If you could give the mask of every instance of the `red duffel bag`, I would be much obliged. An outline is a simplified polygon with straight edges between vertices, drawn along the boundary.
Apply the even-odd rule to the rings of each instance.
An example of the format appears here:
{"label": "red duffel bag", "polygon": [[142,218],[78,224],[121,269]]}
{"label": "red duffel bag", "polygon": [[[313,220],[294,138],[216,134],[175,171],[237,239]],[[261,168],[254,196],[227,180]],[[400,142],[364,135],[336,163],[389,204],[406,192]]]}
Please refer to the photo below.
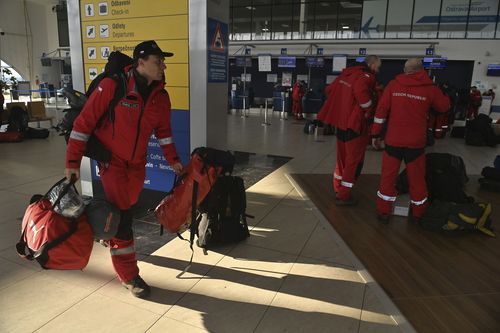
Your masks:
{"label": "red duffel bag", "polygon": [[67,186],[63,189],[53,205],[47,197],[47,194],[28,206],[23,219],[22,224],[21,237],[16,246],[17,251],[20,256],[29,260],[36,260],[44,269],[57,269],[62,270],[83,269],[87,264],[91,254],[93,243],[93,236],[91,228],[87,221],[86,214],[74,219],[67,218],[57,213],[53,209],[67,192],[74,182],[69,182]]}
{"label": "red duffel bag", "polygon": [[[192,220],[192,214],[196,212],[196,207],[202,202],[213,186],[222,170],[222,166],[218,166],[209,162],[195,150],[187,167],[185,172],[178,180],[174,186],[173,190],[162,200],[155,210],[156,217],[160,224],[170,233],[180,233],[188,229]],[[193,205],[194,201],[197,204]]]}
{"label": "red duffel bag", "polygon": [[0,142],[20,142],[23,140],[24,136],[22,132],[12,131],[8,132],[0,132]]}

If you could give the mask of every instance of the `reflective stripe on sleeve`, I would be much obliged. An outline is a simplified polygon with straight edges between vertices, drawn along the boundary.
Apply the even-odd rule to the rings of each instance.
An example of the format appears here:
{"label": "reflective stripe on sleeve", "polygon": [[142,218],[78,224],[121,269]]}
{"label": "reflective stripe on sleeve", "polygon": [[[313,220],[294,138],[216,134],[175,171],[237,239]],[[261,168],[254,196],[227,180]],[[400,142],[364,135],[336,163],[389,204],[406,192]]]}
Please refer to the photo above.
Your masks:
{"label": "reflective stripe on sleeve", "polygon": [[90,135],[72,130],[70,136],[70,138],[81,141],[85,141],[86,142],[89,140],[90,136]]}
{"label": "reflective stripe on sleeve", "polygon": [[341,181],[341,185],[345,187],[352,188],[354,184],[352,183],[347,182],[343,181]]}
{"label": "reflective stripe on sleeve", "polygon": [[166,138],[158,139],[159,144],[162,145],[172,144],[173,142],[173,138],[171,137]]}
{"label": "reflective stripe on sleeve", "polygon": [[112,256],[118,255],[122,255],[126,254],[135,253],[135,248],[132,246],[128,246],[130,247],[122,248],[117,248],[119,249],[111,248],[110,251]]}
{"label": "reflective stripe on sleeve", "polygon": [[383,200],[385,201],[389,201],[394,202],[396,200],[396,196],[388,196],[384,195],[379,191],[377,191],[377,196]]}
{"label": "reflective stripe on sleeve", "polygon": [[361,103],[359,104],[361,108],[367,108],[371,106],[372,105],[372,101],[370,99],[369,101],[365,103]]}
{"label": "reflective stripe on sleeve", "polygon": [[340,176],[334,173],[334,178],[340,180],[342,180],[342,176]]}
{"label": "reflective stripe on sleeve", "polygon": [[383,124],[385,122],[385,118],[380,118],[374,117],[374,123],[381,124]]}
{"label": "reflective stripe on sleeve", "polygon": [[424,204],[427,200],[427,197],[422,200],[418,201],[410,200],[411,204],[413,204],[417,206],[420,205]]}

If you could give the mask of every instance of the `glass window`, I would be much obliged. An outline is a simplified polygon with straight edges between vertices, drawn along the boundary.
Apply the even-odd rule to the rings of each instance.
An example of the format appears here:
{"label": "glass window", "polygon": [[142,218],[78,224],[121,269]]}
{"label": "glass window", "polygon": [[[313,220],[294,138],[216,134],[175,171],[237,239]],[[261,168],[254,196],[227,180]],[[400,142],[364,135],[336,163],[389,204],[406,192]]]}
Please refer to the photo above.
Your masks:
{"label": "glass window", "polygon": [[232,26],[231,39],[236,41],[239,40],[250,40],[251,38],[252,27],[251,24],[251,15],[253,10],[245,7],[233,7],[232,13],[233,15]]}
{"label": "glass window", "polygon": [[336,39],[336,32],[338,24],[337,21],[338,9],[339,3],[332,1],[322,1],[316,3],[315,12],[316,12],[315,21],[315,29],[314,37],[317,39]]}
{"label": "glass window", "polygon": [[292,25],[293,11],[294,7],[290,5],[278,5],[274,4],[272,12],[273,13],[272,24],[272,28],[273,38],[278,40],[283,39],[292,39]]}
{"label": "glass window", "polygon": [[498,0],[485,0],[481,1],[472,1],[470,10],[469,21],[467,29],[467,38],[494,38],[495,29],[497,18],[497,14],[499,2]]}
{"label": "glass window", "polygon": [[441,13],[438,38],[465,38],[465,33],[467,24],[467,20],[469,9],[469,2],[461,0],[442,0]]}
{"label": "glass window", "polygon": [[386,22],[387,0],[375,0],[371,1],[365,1],[363,5],[363,11],[361,29],[361,38],[384,38],[384,34]]}
{"label": "glass window", "polygon": [[252,40],[271,40],[271,6],[254,6],[252,10]]}
{"label": "glass window", "polygon": [[352,39],[359,38],[360,32],[361,19],[363,6],[363,1],[341,1],[339,6],[339,10],[337,32],[337,39]]}
{"label": "glass window", "polygon": [[414,7],[413,23],[412,32],[412,38],[436,38],[437,34],[439,19],[441,5],[441,1],[415,0]]}
{"label": "glass window", "polygon": [[410,38],[412,19],[413,4],[414,0],[389,0],[387,19],[386,31],[385,38]]}

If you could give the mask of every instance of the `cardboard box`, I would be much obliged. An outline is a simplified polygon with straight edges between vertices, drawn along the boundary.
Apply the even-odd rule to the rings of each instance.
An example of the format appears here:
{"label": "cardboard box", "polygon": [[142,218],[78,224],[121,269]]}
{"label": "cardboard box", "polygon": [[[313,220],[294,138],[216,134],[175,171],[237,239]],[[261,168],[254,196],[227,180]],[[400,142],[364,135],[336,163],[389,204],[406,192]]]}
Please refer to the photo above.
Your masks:
{"label": "cardboard box", "polygon": [[45,118],[47,117],[45,111],[45,105],[43,101],[37,101],[33,102],[28,102],[27,105],[27,110],[29,115],[31,119],[38,119]]}
{"label": "cardboard box", "polygon": [[399,195],[398,195],[396,200],[393,206],[393,210],[392,215],[399,216],[404,216],[404,217],[409,215],[410,203],[410,201],[409,194],[401,194]]}

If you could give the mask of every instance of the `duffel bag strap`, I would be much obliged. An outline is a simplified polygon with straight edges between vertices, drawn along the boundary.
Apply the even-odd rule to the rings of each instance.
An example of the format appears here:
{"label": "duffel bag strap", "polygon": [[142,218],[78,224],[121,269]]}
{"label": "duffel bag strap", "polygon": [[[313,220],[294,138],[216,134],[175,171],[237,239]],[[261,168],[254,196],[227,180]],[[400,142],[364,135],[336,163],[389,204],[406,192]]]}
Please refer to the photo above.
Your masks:
{"label": "duffel bag strap", "polygon": [[[26,230],[23,230],[22,234],[19,241],[16,245],[16,250],[19,256],[25,259],[29,260],[33,260],[34,258],[32,251],[28,248],[26,242],[24,241],[25,233]],[[26,254],[26,249],[28,249],[28,254]]]}
{"label": "duffel bag strap", "polygon": [[[194,253],[193,245],[197,227],[197,217],[196,219],[197,205],[198,181],[193,181],[192,203],[191,212],[190,238],[189,242],[191,251],[192,251],[190,260],[188,264],[182,272],[177,275],[177,278],[179,278],[191,267]],[[180,239],[185,240],[179,232],[177,235]]]}

